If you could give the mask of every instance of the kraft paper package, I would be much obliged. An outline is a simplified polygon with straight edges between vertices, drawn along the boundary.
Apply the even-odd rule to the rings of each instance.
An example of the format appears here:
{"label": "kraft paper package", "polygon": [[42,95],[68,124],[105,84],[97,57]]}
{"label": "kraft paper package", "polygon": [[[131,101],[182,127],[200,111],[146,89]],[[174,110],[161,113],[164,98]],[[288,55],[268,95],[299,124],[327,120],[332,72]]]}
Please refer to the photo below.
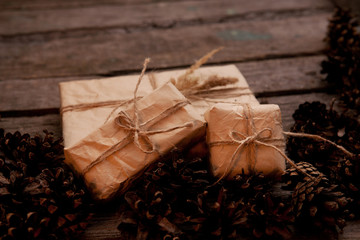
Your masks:
{"label": "kraft paper package", "polygon": [[[72,146],[65,148],[65,161],[70,165],[81,175],[83,175],[86,184],[96,200],[107,200],[123,190],[139,175],[144,168],[174,148],[182,148],[192,143],[200,140],[205,135],[205,124],[201,117],[189,103],[187,99],[169,82],[151,93],[138,100],[136,104],[136,109],[132,106],[122,112],[115,118],[95,130]],[[135,128],[140,129],[137,143],[135,139]],[[137,114],[139,122],[139,126],[134,122],[135,110]]]}
{"label": "kraft paper package", "polygon": [[215,105],[205,113],[205,118],[208,123],[207,136],[207,141],[210,151],[210,163],[214,175],[220,178],[231,178],[237,174],[243,173],[248,174],[262,173],[267,176],[276,177],[283,173],[286,167],[285,160],[283,156],[285,146],[285,142],[282,128],[281,113],[278,105],[271,104],[257,105],[241,104],[237,105],[220,103]]}

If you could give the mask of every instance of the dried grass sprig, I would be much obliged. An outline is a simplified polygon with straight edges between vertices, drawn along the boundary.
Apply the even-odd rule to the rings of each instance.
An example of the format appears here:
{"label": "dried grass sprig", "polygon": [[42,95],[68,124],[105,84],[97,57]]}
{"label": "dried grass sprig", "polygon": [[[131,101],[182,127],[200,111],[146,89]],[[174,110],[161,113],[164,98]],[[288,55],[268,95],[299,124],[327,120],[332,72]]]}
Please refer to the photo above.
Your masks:
{"label": "dried grass sprig", "polygon": [[[212,56],[218,52],[223,49],[223,47],[219,47],[219,48],[212,50],[197,61],[188,69],[187,69],[185,73],[179,76],[175,82],[175,85],[180,91],[185,89],[189,89],[195,87],[198,83],[200,78],[191,76],[192,73],[209,60]],[[171,79],[172,82],[174,82],[174,79]]]}
{"label": "dried grass sprig", "polygon": [[148,77],[153,90],[157,89],[158,85],[157,87],[157,83],[155,75],[152,71],[151,73],[148,73]]}
{"label": "dried grass sprig", "polygon": [[197,87],[196,86],[196,90],[204,90],[214,88],[212,87],[224,86],[238,82],[238,78],[234,77],[219,77],[218,75],[214,74],[215,75],[211,75],[204,81],[205,82]]}

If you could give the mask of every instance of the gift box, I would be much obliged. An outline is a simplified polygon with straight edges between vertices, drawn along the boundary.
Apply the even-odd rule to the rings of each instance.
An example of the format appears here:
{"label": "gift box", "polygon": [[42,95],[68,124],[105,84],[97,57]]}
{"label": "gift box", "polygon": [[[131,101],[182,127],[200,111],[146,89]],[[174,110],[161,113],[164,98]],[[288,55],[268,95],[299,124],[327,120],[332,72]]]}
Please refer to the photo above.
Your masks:
{"label": "gift box", "polygon": [[[139,99],[135,97],[129,106],[104,124],[100,126],[88,126],[92,123],[86,117],[77,119],[76,126],[71,127],[67,124],[67,131],[65,153],[65,161],[77,172],[84,177],[84,181],[96,200],[108,200],[125,190],[141,173],[146,167],[174,148],[182,149],[204,137],[205,133],[205,123],[202,118],[189,103],[187,99],[179,92],[173,84],[168,83]],[[87,110],[89,115],[97,115],[103,120],[109,112],[96,108]],[[82,138],[83,133],[75,128],[81,124],[88,125],[83,127],[88,132],[90,127],[93,132]],[[82,133],[72,139],[70,129],[74,130],[75,134]],[[83,97],[91,95],[89,90]],[[95,91],[96,86],[91,85],[92,90]],[[99,90],[99,94],[108,95]],[[62,119],[68,124],[67,119]],[[95,98],[100,97],[95,94]],[[122,95],[127,97],[131,95]],[[134,88],[132,91],[134,96]],[[118,104],[122,104],[121,100]]]}
{"label": "gift box", "polygon": [[285,161],[284,154],[285,142],[282,128],[280,107],[272,104],[256,105],[251,105],[246,104],[242,105],[220,104],[216,104],[205,113],[205,118],[208,123],[207,136],[207,142],[210,149],[210,163],[214,175],[220,178],[232,178],[234,175],[243,173],[248,174],[262,173],[268,176],[275,177],[283,173],[285,169]]}
{"label": "gift box", "polygon": [[[94,130],[102,126],[110,114],[114,118],[114,113],[127,108],[132,101],[134,91],[139,75],[124,76],[98,79],[63,82],[59,84],[60,89],[62,122],[64,143],[65,147],[71,147],[89,134]],[[200,68],[188,75],[187,80],[191,79],[198,84],[194,85],[186,86],[187,81],[180,81],[180,78],[188,71],[186,69],[167,71],[147,74],[143,79],[138,91],[138,96],[140,97],[150,93],[159,86],[173,80],[191,102],[194,107],[202,116],[208,108],[219,102],[259,104],[249,88],[245,79],[235,65],[226,65],[224,66],[204,67]],[[117,111],[113,111],[116,106]]]}

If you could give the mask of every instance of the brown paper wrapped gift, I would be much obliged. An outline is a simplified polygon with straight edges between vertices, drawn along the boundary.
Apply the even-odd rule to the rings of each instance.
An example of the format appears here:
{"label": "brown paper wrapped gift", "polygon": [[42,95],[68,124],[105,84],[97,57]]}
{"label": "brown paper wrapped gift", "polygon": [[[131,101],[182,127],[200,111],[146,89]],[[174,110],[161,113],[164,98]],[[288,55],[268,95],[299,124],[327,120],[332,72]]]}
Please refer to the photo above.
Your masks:
{"label": "brown paper wrapped gift", "polygon": [[[65,147],[71,147],[93,131],[103,125],[109,115],[115,107],[121,105],[117,112],[127,108],[129,102],[131,102],[138,77],[138,75],[131,75],[129,76],[123,76],[99,79],[64,82],[60,83],[63,134]],[[199,79],[199,86],[212,76],[216,76],[220,78],[234,78],[238,80],[234,83],[223,86],[218,86],[202,89],[188,97],[194,107],[201,115],[216,102],[230,102],[258,104],[258,102],[250,90],[248,85],[245,79],[235,65],[227,65],[223,66],[203,67],[196,70],[190,77]],[[170,79],[177,79],[186,72],[186,68],[181,70],[165,71],[146,75],[139,87],[138,96],[143,96],[150,93],[158,87],[170,81]],[[182,89],[188,93],[187,89]]]}
{"label": "brown paper wrapped gift", "polygon": [[[197,141],[205,135],[205,124],[201,117],[189,103],[187,99],[170,83],[169,83],[157,89],[153,92],[136,101],[136,108],[132,105],[127,110],[121,111],[117,117],[109,121],[70,147],[65,148],[65,154],[66,162],[72,166],[77,172],[83,175],[86,183],[96,199],[101,200],[107,200],[116,194],[121,189],[125,189],[130,182],[148,165],[175,147],[181,148],[187,145],[191,142]],[[138,133],[136,129],[142,130]],[[81,122],[82,118],[77,120]],[[134,135],[138,134],[138,138]]]}
{"label": "brown paper wrapped gift", "polygon": [[205,118],[208,123],[207,137],[207,141],[210,148],[210,161],[214,175],[222,178],[226,177],[230,178],[237,174],[244,172],[245,174],[262,173],[269,176],[275,176],[281,174],[285,169],[284,148],[285,144],[283,135],[280,110],[278,106],[273,104],[259,105],[243,105],[217,104],[205,113]]}

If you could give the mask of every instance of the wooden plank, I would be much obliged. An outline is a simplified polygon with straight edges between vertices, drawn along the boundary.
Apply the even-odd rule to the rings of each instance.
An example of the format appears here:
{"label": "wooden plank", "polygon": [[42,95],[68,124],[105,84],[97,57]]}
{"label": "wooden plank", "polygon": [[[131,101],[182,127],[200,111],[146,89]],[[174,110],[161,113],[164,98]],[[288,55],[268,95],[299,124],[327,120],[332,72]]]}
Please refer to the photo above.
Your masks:
{"label": "wooden plank", "polygon": [[344,229],[344,233],[339,236],[339,240],[360,240],[360,220],[356,220],[358,221],[354,221],[348,222],[347,226]]}
{"label": "wooden plank", "polygon": [[59,82],[85,79],[100,78],[95,76],[90,76],[88,77],[76,77],[58,78],[42,79],[22,80],[0,81],[0,89],[2,89],[2,92],[0,96],[0,113],[8,111],[24,111],[38,109],[36,110],[59,108],[60,106],[60,98],[58,84]]}
{"label": "wooden plank", "polygon": [[205,26],[192,26],[170,29],[161,29],[128,33],[113,31],[100,31],[92,33],[73,36],[54,37],[49,39],[44,36],[22,37],[7,40],[3,39],[0,43],[0,80],[70,76],[117,73],[130,70],[139,70],[145,57],[151,56],[152,60],[150,67],[154,69],[187,66],[193,63],[195,58],[202,55],[211,50],[220,46],[225,46],[225,49],[208,62],[213,63],[232,62],[256,59],[262,59],[279,56],[309,55],[321,52],[326,44],[322,41],[326,33],[328,13],[314,15],[267,21],[255,20],[221,24],[209,24]]}
{"label": "wooden plank", "polygon": [[61,119],[59,114],[51,114],[53,115],[48,115],[36,117],[32,117],[10,118],[0,118],[0,128],[6,129],[4,131],[11,132],[20,131],[21,133],[38,134],[43,134],[43,130],[47,129],[48,131],[53,132],[55,137],[61,137],[62,135],[61,123]]}
{"label": "wooden plank", "polygon": [[265,60],[266,61],[253,61],[236,64],[236,65],[242,73],[247,81],[251,89],[255,94],[257,96],[268,96],[271,94],[282,93],[280,94],[295,92],[317,91],[325,89],[329,87],[328,83],[323,80],[326,77],[321,73],[321,62],[327,58],[321,54],[316,56],[304,57],[289,58]]}
{"label": "wooden plank", "polygon": [[118,207],[111,205],[106,207],[102,207],[101,210],[96,213],[94,217],[89,223],[89,225],[85,232],[78,238],[82,240],[102,239],[113,240],[118,239],[122,239],[120,232],[116,229],[119,224],[119,216]]}
{"label": "wooden plank", "polygon": [[91,6],[106,5],[116,5],[143,4],[166,1],[166,2],[171,1],[178,1],[176,0],[100,0],[102,1],[94,0],[50,0],[52,1],[46,0],[34,0],[30,1],[26,0],[2,0],[0,3],[0,11],[9,10],[27,10],[50,9],[71,8]]}
{"label": "wooden plank", "polygon": [[[247,80],[252,91],[258,96],[267,96],[281,93],[286,94],[293,92],[320,91],[328,87],[327,82],[320,80],[324,78],[320,73],[320,62],[326,58],[322,55],[317,56],[279,59],[240,63],[236,64]],[[90,77],[80,77],[58,78],[42,79],[22,80],[0,81],[0,89],[3,89],[0,99],[0,112],[13,111],[25,111],[37,109],[52,109],[60,107],[60,100],[58,87],[58,83],[64,81],[100,78],[95,76]]]}
{"label": "wooden plank", "polygon": [[234,0],[222,1],[212,0],[192,2],[194,1],[165,2],[137,5],[103,5],[99,6],[67,9],[34,10],[26,11],[4,11],[0,12],[0,36],[46,32],[75,30],[84,29],[125,28],[128,30],[135,27],[167,27],[171,26],[197,22],[205,23],[223,21],[227,19],[242,18],[253,18],[257,15],[270,15],[269,12],[276,11],[272,15],[278,17],[279,14],[287,11],[291,12],[304,10],[308,11],[313,10],[325,9],[329,10],[333,8],[332,4],[327,0],[304,0],[300,1],[294,0],[259,0],[255,2],[244,0]]}

